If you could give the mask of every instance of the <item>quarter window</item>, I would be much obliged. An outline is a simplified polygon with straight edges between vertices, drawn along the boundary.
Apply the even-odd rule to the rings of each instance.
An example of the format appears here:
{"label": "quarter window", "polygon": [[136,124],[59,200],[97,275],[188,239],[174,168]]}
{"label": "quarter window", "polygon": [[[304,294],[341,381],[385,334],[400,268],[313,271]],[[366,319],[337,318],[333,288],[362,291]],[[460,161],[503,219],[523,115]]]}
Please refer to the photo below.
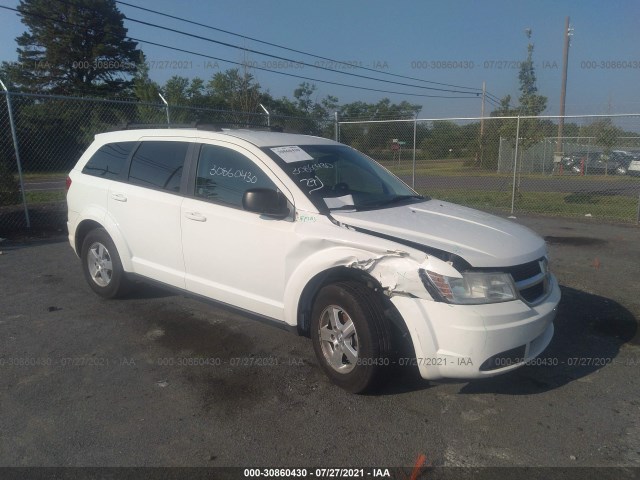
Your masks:
{"label": "quarter window", "polygon": [[129,182],[137,185],[176,192],[180,191],[180,185],[185,157],[189,144],[185,142],[159,141],[144,141],[136,151],[132,159],[129,174]]}
{"label": "quarter window", "polygon": [[130,154],[137,142],[117,142],[104,145],[98,149],[83,168],[82,173],[94,176],[105,177],[103,178],[114,179],[118,177]]}
{"label": "quarter window", "polygon": [[204,199],[242,209],[242,199],[245,192],[250,189],[261,188],[278,189],[275,185],[249,158],[234,150],[224,147],[204,144],[201,149],[199,157],[195,190],[195,196]]}

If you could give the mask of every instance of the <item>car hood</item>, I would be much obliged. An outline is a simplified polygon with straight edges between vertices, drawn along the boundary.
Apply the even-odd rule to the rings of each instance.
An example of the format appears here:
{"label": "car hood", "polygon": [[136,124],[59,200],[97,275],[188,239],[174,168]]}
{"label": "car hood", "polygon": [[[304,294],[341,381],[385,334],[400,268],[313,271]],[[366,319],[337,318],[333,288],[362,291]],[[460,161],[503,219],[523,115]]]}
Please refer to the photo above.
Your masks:
{"label": "car hood", "polygon": [[461,257],[474,267],[503,267],[517,265],[538,259],[546,254],[546,246],[544,240],[534,232],[523,226],[496,216],[447,202],[431,199],[423,202],[397,207],[355,212],[332,212],[333,218],[347,225],[401,240],[409,241],[455,254]]}

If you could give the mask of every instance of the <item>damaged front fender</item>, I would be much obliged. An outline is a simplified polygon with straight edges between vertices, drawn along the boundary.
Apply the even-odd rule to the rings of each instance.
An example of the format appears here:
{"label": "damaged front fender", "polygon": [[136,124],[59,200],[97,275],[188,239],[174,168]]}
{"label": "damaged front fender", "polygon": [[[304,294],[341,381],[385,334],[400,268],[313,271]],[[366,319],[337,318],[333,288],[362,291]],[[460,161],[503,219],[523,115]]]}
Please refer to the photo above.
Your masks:
{"label": "damaged front fender", "polygon": [[410,257],[407,252],[396,250],[368,259],[352,262],[349,267],[363,270],[377,280],[384,289],[386,294],[391,297],[395,295],[406,295],[429,300],[433,300],[424,285],[419,270],[427,270],[453,277],[461,277],[460,273],[448,263],[434,257],[427,256],[424,261],[418,262]]}
{"label": "damaged front fender", "polygon": [[453,278],[461,275],[448,263],[426,253],[409,247],[398,248],[387,240],[347,230],[343,238],[336,238],[334,230],[328,231],[327,226],[318,221],[301,225],[298,231],[299,237],[295,248],[287,254],[285,271],[287,279],[284,298],[284,321],[292,326],[297,324],[300,306],[305,288],[319,276],[338,268],[347,268],[364,272],[379,284],[390,298],[402,296],[430,300],[434,300],[420,278],[420,269],[427,269]]}

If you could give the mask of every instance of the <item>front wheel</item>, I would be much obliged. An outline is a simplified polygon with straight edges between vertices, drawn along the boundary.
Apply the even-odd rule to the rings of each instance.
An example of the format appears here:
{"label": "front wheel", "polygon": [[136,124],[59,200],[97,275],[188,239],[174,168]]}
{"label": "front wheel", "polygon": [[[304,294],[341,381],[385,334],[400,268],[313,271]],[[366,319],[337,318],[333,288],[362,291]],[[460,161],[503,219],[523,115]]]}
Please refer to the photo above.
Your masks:
{"label": "front wheel", "polygon": [[364,393],[382,385],[390,368],[391,336],[382,303],[376,294],[364,285],[353,282],[342,282],[326,286],[317,294],[312,313],[311,335],[315,352],[322,368],[332,382],[352,393]]}
{"label": "front wheel", "polygon": [[93,291],[104,298],[115,298],[124,295],[128,289],[129,285],[116,248],[111,238],[104,229],[98,228],[88,233],[82,244],[81,257],[85,278]]}

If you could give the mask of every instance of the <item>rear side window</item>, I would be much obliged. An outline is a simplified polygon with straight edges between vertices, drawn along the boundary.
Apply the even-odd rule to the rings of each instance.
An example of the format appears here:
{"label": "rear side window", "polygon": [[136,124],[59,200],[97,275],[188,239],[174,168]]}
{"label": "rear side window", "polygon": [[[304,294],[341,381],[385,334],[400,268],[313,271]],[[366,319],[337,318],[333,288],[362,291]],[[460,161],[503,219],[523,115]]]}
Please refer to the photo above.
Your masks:
{"label": "rear side window", "polygon": [[204,144],[199,156],[195,190],[195,196],[210,201],[242,209],[242,199],[245,192],[250,189],[261,188],[278,189],[275,185],[257,166],[253,161],[237,151],[224,147]]}
{"label": "rear side window", "polygon": [[82,173],[89,175],[102,177],[110,179],[114,179],[119,176],[132,150],[137,142],[117,142],[104,145],[98,149],[83,168]]}
{"label": "rear side window", "polygon": [[180,191],[180,185],[186,153],[189,145],[187,142],[158,141],[147,141],[142,143],[133,156],[129,173],[129,182],[137,185],[176,192]]}

